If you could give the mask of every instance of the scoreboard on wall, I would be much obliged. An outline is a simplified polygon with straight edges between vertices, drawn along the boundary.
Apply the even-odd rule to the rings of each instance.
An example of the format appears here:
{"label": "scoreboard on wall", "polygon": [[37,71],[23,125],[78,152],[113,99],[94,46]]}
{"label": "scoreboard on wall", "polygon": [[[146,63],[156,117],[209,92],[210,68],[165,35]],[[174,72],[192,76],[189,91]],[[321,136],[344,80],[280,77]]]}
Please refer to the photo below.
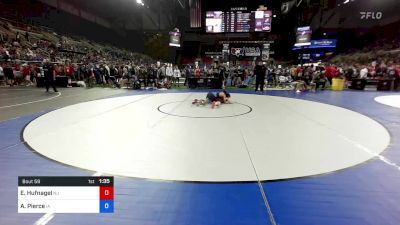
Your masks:
{"label": "scoreboard on wall", "polygon": [[114,213],[114,181],[113,177],[18,177],[18,213]]}
{"label": "scoreboard on wall", "polygon": [[271,32],[272,16],[272,11],[266,10],[248,11],[246,7],[241,8],[239,7],[237,8],[233,8],[229,11],[206,11],[206,15],[205,24],[207,33],[235,33],[258,32]]}

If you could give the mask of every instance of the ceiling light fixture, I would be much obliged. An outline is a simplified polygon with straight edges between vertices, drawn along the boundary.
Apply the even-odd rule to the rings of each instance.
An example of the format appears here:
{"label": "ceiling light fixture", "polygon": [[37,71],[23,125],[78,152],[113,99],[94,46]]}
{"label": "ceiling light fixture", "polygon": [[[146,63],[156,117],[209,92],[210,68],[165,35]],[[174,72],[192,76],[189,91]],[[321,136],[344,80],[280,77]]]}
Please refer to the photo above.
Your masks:
{"label": "ceiling light fixture", "polygon": [[136,0],[136,3],[140,5],[144,6],[143,0]]}

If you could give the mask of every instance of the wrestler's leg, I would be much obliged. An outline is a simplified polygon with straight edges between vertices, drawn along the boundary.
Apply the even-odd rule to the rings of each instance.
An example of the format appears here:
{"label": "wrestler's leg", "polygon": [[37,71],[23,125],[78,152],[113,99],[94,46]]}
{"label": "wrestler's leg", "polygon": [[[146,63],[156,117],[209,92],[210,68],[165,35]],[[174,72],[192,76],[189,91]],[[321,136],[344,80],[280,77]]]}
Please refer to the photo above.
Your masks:
{"label": "wrestler's leg", "polygon": [[212,103],[212,108],[218,107],[222,104],[221,103],[220,101],[215,101],[213,102]]}

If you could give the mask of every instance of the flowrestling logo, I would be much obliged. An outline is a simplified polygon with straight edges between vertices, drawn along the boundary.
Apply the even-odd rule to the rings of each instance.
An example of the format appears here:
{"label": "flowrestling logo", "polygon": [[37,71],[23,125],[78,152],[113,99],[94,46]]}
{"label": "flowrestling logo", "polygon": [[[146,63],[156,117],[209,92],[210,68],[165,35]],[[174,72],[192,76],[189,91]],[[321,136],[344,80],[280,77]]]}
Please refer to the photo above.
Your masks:
{"label": "flowrestling logo", "polygon": [[370,20],[368,19],[378,20],[382,18],[383,17],[383,13],[381,12],[360,12],[361,18],[363,20]]}

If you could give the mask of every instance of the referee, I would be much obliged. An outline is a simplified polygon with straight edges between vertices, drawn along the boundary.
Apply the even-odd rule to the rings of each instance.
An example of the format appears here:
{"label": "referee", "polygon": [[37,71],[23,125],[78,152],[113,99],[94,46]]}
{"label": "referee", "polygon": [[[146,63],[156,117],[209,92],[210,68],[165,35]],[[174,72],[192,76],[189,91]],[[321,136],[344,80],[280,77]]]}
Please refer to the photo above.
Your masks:
{"label": "referee", "polygon": [[44,73],[45,85],[47,94],[49,91],[50,86],[53,88],[54,92],[58,92],[55,86],[55,81],[54,83],[55,75],[55,69],[53,65],[52,65],[48,59],[46,59],[42,62],[44,62],[43,69]]}
{"label": "referee", "polygon": [[266,69],[264,65],[262,65],[262,61],[260,61],[259,60],[258,65],[255,66],[254,73],[256,76],[256,84],[255,91],[257,92],[259,88],[262,93],[264,92],[264,87],[265,79]]}

